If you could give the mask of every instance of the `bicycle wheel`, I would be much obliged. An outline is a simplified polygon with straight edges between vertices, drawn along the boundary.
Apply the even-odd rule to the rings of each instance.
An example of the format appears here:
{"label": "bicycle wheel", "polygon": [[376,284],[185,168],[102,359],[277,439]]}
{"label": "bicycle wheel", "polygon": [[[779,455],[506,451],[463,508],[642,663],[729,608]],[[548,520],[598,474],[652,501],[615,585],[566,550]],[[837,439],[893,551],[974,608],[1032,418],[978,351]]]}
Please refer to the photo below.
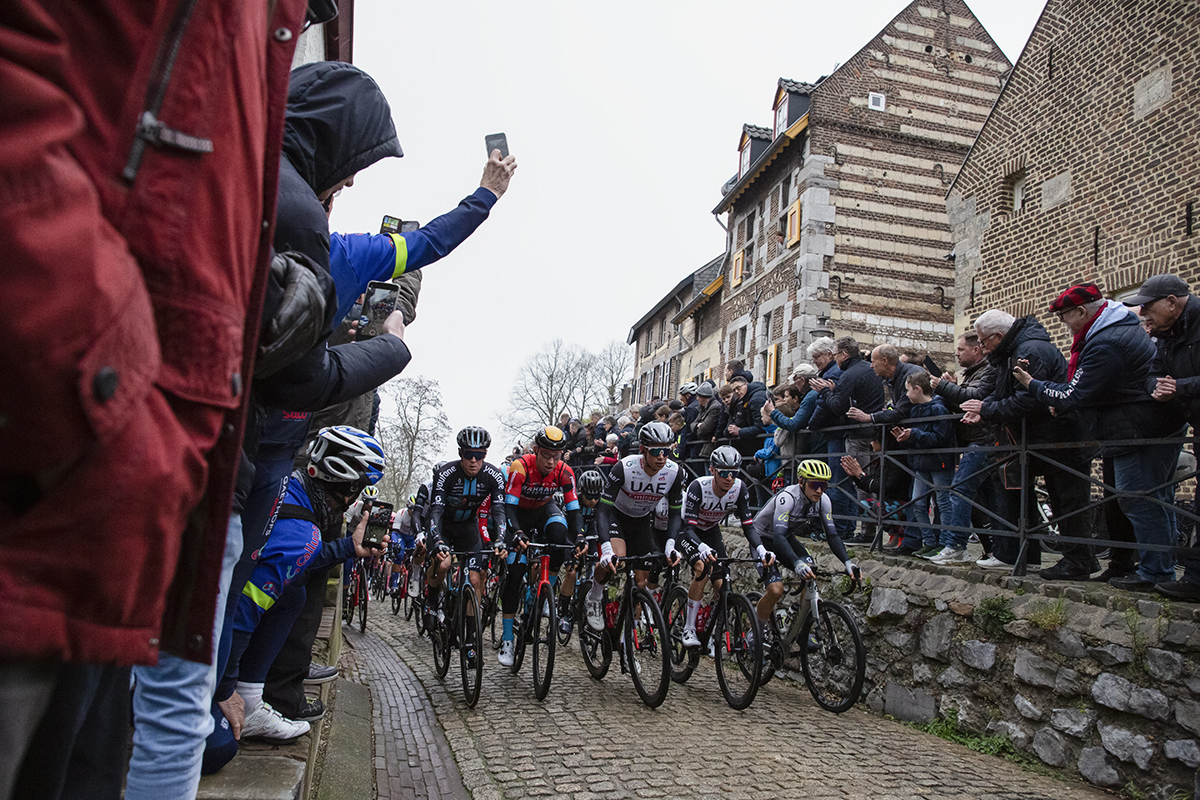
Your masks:
{"label": "bicycle wheel", "polygon": [[480,600],[482,611],[482,626],[489,630],[492,649],[497,651],[501,644],[501,635],[498,629],[502,627],[502,621],[498,622],[500,615],[499,611],[500,593],[502,582],[500,575],[490,574],[487,581],[484,595]]}
{"label": "bicycle wheel", "polygon": [[648,590],[639,588],[633,591],[632,599],[624,623],[624,650],[632,679],[636,689],[643,702],[650,708],[657,708],[666,698],[670,682],[670,653],[667,640],[667,633],[660,608]]}
{"label": "bicycle wheel", "polygon": [[344,588],[343,607],[343,622],[345,625],[352,626],[356,609],[356,597],[355,584],[352,577],[351,582]]}
{"label": "bicycle wheel", "polygon": [[519,674],[525,654],[526,644],[531,632],[531,609],[532,599],[528,596],[529,591],[522,581],[522,588],[520,594],[521,600],[518,606],[513,625],[514,631],[514,646],[513,663],[510,669],[513,675]]}
{"label": "bicycle wheel", "polygon": [[834,602],[819,601],[817,624],[811,615],[805,622],[800,634],[802,671],[807,685],[815,700],[828,711],[840,713],[852,707],[860,696],[866,668],[866,653],[858,627],[850,613],[842,606]]}
{"label": "bicycle wheel", "polygon": [[535,695],[538,700],[544,699],[548,693],[552,676],[555,656],[557,617],[553,593],[549,584],[541,584],[532,613],[531,621],[533,674]]}
{"label": "bicycle wheel", "polygon": [[590,675],[596,680],[600,680],[604,678],[611,664],[612,656],[612,644],[608,630],[596,631],[587,625],[583,603],[578,603],[576,609],[576,625],[579,630],[579,640],[582,656]]}
{"label": "bicycle wheel", "polygon": [[477,703],[480,693],[483,659],[479,647],[482,642],[482,626],[481,609],[473,586],[468,580],[462,588],[459,600],[458,618],[460,622],[459,631],[459,647],[464,697],[469,708],[473,708]]}
{"label": "bicycle wheel", "polygon": [[729,593],[723,616],[718,625],[714,627],[716,671],[719,686],[729,705],[735,709],[743,709],[749,706],[756,694],[762,670],[762,638],[760,626],[753,608],[744,595]]}
{"label": "bicycle wheel", "polygon": [[559,597],[560,604],[556,612],[556,616],[559,621],[564,619],[568,620],[569,624],[565,632],[559,627],[556,633],[559,646],[566,647],[569,643],[573,633],[574,627],[574,605],[578,591],[569,597]]}
{"label": "bicycle wheel", "polygon": [[366,577],[360,572],[358,577],[359,597],[358,614],[360,626],[360,632],[365,633],[367,618],[367,609],[369,598],[368,588]]}
{"label": "bicycle wheel", "polygon": [[677,584],[668,593],[663,611],[664,620],[668,633],[671,679],[678,683],[685,683],[690,677],[699,662],[699,651],[691,651],[682,644],[683,632],[686,622],[688,599],[687,589]]}

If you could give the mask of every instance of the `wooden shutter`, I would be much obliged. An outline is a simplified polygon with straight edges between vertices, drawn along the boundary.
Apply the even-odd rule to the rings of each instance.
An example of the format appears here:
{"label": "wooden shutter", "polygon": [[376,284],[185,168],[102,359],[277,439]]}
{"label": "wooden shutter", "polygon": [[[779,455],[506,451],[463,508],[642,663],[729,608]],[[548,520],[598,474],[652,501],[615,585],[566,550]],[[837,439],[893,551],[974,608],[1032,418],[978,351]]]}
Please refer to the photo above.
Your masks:
{"label": "wooden shutter", "polygon": [[731,283],[733,287],[739,286],[743,279],[744,259],[744,251],[739,251],[734,257],[731,275]]}
{"label": "wooden shutter", "polygon": [[786,246],[790,247],[799,242],[800,238],[801,214],[799,200],[797,199],[789,208],[787,212]]}
{"label": "wooden shutter", "polygon": [[777,382],[777,377],[778,357],[781,345],[777,343],[769,347],[767,353],[766,376],[766,386],[773,387]]}

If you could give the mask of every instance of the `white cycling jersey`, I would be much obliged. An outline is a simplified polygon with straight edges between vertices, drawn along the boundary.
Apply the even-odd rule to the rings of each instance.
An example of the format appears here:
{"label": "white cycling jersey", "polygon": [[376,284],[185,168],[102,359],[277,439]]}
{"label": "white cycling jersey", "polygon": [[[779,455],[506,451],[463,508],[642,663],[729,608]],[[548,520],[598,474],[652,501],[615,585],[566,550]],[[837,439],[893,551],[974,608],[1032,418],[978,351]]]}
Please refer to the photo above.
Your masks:
{"label": "white cycling jersey", "polygon": [[713,475],[699,477],[691,482],[684,497],[683,518],[685,524],[701,530],[709,530],[718,525],[728,514],[736,509],[739,511],[739,520],[744,526],[752,519],[748,510],[748,493],[746,485],[740,478],[735,478],[731,488],[721,496],[717,495],[713,487]]}
{"label": "white cycling jersey", "polygon": [[668,460],[662,468],[652,475],[645,474],[642,455],[629,455],[614,466],[610,480],[610,488],[616,490],[611,502],[617,510],[630,517],[643,517],[653,512],[660,501],[666,499],[677,485],[682,483],[683,476],[677,463]]}

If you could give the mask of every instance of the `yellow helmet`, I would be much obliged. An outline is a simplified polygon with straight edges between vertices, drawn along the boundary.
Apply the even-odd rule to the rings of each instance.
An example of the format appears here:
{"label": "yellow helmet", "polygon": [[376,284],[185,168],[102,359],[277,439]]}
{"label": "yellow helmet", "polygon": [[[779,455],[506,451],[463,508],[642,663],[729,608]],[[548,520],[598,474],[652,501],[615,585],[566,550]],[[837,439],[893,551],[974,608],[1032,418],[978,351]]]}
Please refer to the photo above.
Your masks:
{"label": "yellow helmet", "polygon": [[363,491],[363,498],[374,498],[378,497],[379,493],[379,489],[375,486],[367,486]]}
{"label": "yellow helmet", "polygon": [[808,480],[829,481],[832,477],[832,473],[831,469],[827,463],[823,461],[815,459],[808,459],[799,463],[797,472],[799,480],[804,481]]}

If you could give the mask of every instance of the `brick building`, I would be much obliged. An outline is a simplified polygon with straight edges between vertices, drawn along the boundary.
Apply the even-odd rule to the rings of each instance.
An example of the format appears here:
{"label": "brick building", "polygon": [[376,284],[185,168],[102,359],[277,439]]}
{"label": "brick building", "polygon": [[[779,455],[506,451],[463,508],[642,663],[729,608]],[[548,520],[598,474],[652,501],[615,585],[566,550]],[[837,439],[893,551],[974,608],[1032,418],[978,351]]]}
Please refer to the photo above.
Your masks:
{"label": "brick building", "polygon": [[1065,330],[1045,312],[1051,300],[1072,282],[1095,280],[1110,296],[1123,296],[1153,274],[1173,271],[1194,285],[1200,278],[1200,202],[1200,142],[1195,131],[1200,92],[1200,4],[1179,2],[1095,3],[1084,0],[1049,0],[992,112],[950,190],[947,201],[955,241],[958,325],[965,326],[986,309],[998,306],[1016,315],[1037,314],[1065,348]]}
{"label": "brick building", "polygon": [[634,371],[635,379],[631,401],[641,403],[656,397],[672,399],[681,381],[678,376],[679,357],[689,346],[682,337],[680,328],[671,321],[692,298],[694,273],[686,276],[631,328],[626,342],[634,346]]}
{"label": "brick building", "polygon": [[852,334],[866,345],[887,341],[908,348],[930,350],[939,362],[948,364],[953,345],[955,266],[947,259],[952,247],[944,196],[1000,91],[1011,64],[962,0],[916,0],[899,13],[880,33],[830,75],[813,84],[780,79],[774,92],[772,129],[744,125],[739,140],[739,169],[713,213],[727,215],[728,240],[720,314],[721,340],[720,365],[733,358],[743,358],[757,378],[776,383],[805,358],[804,349],[815,336]]}

